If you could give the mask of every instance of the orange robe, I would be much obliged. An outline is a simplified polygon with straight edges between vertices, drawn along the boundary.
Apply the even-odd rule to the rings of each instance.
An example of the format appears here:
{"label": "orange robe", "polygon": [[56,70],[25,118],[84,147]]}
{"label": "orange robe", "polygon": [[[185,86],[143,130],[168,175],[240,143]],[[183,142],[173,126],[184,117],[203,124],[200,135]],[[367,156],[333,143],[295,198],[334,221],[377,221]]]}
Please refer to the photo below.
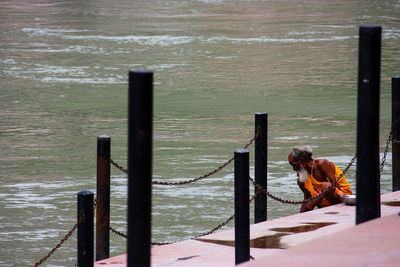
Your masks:
{"label": "orange robe", "polygon": [[[350,189],[350,185],[347,181],[344,175],[340,177],[341,176],[343,172],[335,164],[331,162],[331,163],[335,168],[335,175],[337,182],[336,186],[337,186],[335,193],[341,196],[344,195],[353,195],[353,193]],[[322,192],[322,185],[324,182],[317,181],[311,174],[308,174],[308,178],[304,185],[306,189],[310,192],[311,196],[313,197]],[[320,201],[319,206],[321,207],[325,207],[330,205],[326,198],[324,198]]]}

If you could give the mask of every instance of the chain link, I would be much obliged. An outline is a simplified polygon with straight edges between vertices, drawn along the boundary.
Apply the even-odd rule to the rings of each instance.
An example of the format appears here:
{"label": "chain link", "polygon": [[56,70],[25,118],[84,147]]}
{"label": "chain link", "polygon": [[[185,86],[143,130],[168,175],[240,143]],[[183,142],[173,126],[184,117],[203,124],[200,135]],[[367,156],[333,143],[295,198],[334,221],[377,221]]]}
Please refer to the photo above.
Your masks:
{"label": "chain link", "polygon": [[193,238],[193,239],[197,239],[196,238],[211,234],[218,230],[229,223],[230,222],[235,218],[235,214],[232,215],[227,219],[209,231],[199,235]]}
{"label": "chain link", "polygon": [[384,167],[386,159],[387,154],[389,150],[389,146],[392,140],[392,133],[391,131],[386,142],[386,146],[384,152],[383,158],[382,159],[380,171],[380,175],[382,175],[382,174]]}
{"label": "chain link", "polygon": [[[109,226],[109,228],[111,231],[112,232],[117,235],[123,238],[127,239],[128,237],[128,235],[121,232],[117,230],[111,226]],[[172,243],[164,243],[152,242],[151,245],[157,245],[155,246],[170,244]]]}
{"label": "chain link", "polygon": [[[121,232],[115,229],[111,226],[109,226],[110,231],[117,235],[123,238],[127,239],[128,237],[128,235]],[[166,243],[152,242],[151,245],[155,245],[158,246],[163,245],[170,244],[172,243]]]}
{"label": "chain link", "polygon": [[[170,182],[152,181],[152,184],[161,185],[173,186],[180,185],[184,185],[199,181],[209,177],[213,175],[221,170],[231,163],[234,159],[234,157],[232,157],[223,164],[217,168],[210,172],[204,175],[190,180],[178,182]],[[247,149],[255,140],[259,135],[261,130],[261,128],[259,127],[254,137],[245,145],[244,149]],[[125,169],[111,159],[110,158],[110,163],[125,173],[128,174],[128,170]]]}
{"label": "chain link", "polygon": [[125,169],[121,166],[115,162],[111,159],[110,158],[110,163],[123,172],[127,174],[128,174],[128,170]]}
{"label": "chain link", "polygon": [[[235,159],[232,157],[222,165],[207,174],[194,179],[180,182],[174,182],[170,183],[168,182],[152,181],[152,184],[165,185],[171,186],[178,185],[182,185],[192,183],[201,180],[210,176],[216,173],[231,163]],[[216,231],[226,225],[231,221],[232,221],[235,216],[236,215],[232,215],[226,220],[215,227],[209,231],[200,235],[196,237],[192,238],[193,239],[210,234]],[[259,127],[255,135],[244,147],[245,150],[251,145],[260,134],[261,128]],[[118,164],[111,159],[110,158],[110,163],[123,172],[128,174],[128,171]],[[110,226],[109,227],[112,232],[124,238],[127,238],[127,235],[117,230]],[[151,245],[162,245],[171,244],[171,243],[152,242]],[[250,202],[254,200],[256,196],[261,192],[259,191],[249,199]]]}
{"label": "chain link", "polygon": [[127,238],[127,234],[125,234],[115,229],[111,226],[109,226],[109,227],[112,233],[113,232],[115,234],[119,235],[120,237]]}
{"label": "chain link", "polygon": [[[40,265],[46,261],[58,248],[60,248],[63,243],[69,239],[69,238],[77,228],[81,222],[77,222],[72,228],[58,244],[44,257],[39,261],[35,263],[34,267],[36,267]],[[94,204],[93,208],[95,211],[97,204],[97,196],[94,200]]]}
{"label": "chain link", "polygon": [[77,222],[72,228],[58,244],[45,256],[39,261],[35,263],[34,267],[36,267],[40,265],[46,261],[57,249],[61,247],[61,246],[73,233],[77,228],[80,223],[81,222]]}
{"label": "chain link", "polygon": [[389,137],[392,143],[395,144],[400,144],[400,141],[395,139],[393,139],[392,132],[391,130]]}
{"label": "chain link", "polygon": [[400,144],[400,141],[393,139],[391,139],[392,143],[399,144]]}
{"label": "chain link", "polygon": [[[204,233],[190,239],[195,239],[203,236],[211,234],[218,230],[229,223],[230,222],[235,218],[235,214],[233,214],[227,219],[212,229],[207,232]],[[129,237],[125,234],[117,230],[110,226],[109,225],[110,230],[114,233],[124,238],[125,238]],[[257,191],[249,200],[249,204],[250,203],[255,199],[257,195],[261,193],[261,191]],[[167,243],[153,242],[150,244],[155,245],[160,245],[173,244],[171,243]]]}
{"label": "chain link", "polygon": [[[226,225],[235,218],[235,214],[234,214],[231,216],[226,220],[215,227],[213,229],[194,238],[195,239],[199,237],[214,233],[216,231]],[[249,199],[249,203],[250,203],[255,199],[257,195],[261,193],[260,189],[259,191],[258,189],[255,194]]]}
{"label": "chain link", "polygon": [[195,178],[191,180],[184,181],[178,182],[166,182],[156,181],[152,181],[152,184],[161,185],[173,186],[178,185],[184,185],[192,183],[209,177],[218,172],[224,168],[231,163],[234,159],[233,157],[232,157],[222,165],[205,175]]}

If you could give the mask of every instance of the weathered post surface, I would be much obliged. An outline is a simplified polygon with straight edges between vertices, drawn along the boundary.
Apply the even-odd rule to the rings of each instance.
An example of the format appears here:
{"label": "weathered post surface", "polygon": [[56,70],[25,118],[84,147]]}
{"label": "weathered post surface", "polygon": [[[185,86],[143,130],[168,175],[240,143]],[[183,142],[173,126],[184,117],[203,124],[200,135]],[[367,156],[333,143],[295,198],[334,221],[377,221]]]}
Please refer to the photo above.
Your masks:
{"label": "weathered post surface", "polygon": [[400,76],[393,76],[392,79],[392,188],[394,192],[400,190],[400,142],[399,144],[400,138]]}
{"label": "weathered post surface", "polygon": [[102,135],[97,137],[97,186],[96,209],[96,261],[104,259],[109,258],[110,232],[110,160],[110,150],[111,138],[106,135]]}
{"label": "weathered post surface", "polygon": [[153,108],[153,73],[145,71],[129,71],[129,90],[128,97],[129,101],[128,122],[128,243],[128,267],[143,267],[150,266],[151,234],[151,198],[152,160],[152,130]]}
{"label": "weathered post surface", "polygon": [[77,215],[79,224],[78,227],[78,243],[77,260],[78,266],[82,266],[89,267],[94,266],[94,243],[93,236],[94,218],[94,214],[93,203],[94,193],[89,190],[84,190],[77,193]]}
{"label": "weathered post surface", "polygon": [[379,217],[381,212],[380,207],[380,187],[379,130],[380,102],[380,73],[381,51],[381,34],[382,30],[381,26],[373,25],[367,25],[359,27],[359,49],[358,72],[358,90],[357,145],[357,163],[356,180],[357,191],[356,222],[357,224]]}
{"label": "weathered post surface", "polygon": [[[255,182],[259,185],[264,189],[267,190],[267,165],[268,159],[267,155],[268,149],[268,114],[263,112],[259,112],[255,114],[255,134],[259,133],[255,140],[255,158],[254,162],[255,174]],[[255,218],[254,222],[257,223],[262,222],[267,220],[267,197],[264,193],[260,193],[255,197],[254,214]],[[255,193],[257,192],[257,188],[255,188]]]}
{"label": "weathered post surface", "polygon": [[250,237],[249,194],[249,152],[245,149],[237,149],[234,154],[234,173],[235,195],[235,264],[241,263],[250,259]]}

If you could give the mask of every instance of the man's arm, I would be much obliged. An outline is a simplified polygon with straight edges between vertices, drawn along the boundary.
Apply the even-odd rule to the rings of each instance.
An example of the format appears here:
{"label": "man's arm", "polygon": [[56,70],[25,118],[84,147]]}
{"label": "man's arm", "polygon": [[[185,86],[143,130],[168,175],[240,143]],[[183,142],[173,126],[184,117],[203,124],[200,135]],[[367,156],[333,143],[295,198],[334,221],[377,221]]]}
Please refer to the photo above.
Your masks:
{"label": "man's arm", "polygon": [[[308,201],[310,202],[303,203],[300,209],[300,213],[312,210],[315,208],[317,202],[312,201]],[[304,183],[300,182],[299,178],[298,180],[297,178],[297,183],[300,189],[301,189],[304,194],[304,200],[311,198],[311,195],[309,191],[305,188]]]}
{"label": "man's arm", "polygon": [[322,190],[327,190],[325,189],[331,188],[326,193],[325,195],[329,202],[332,203],[338,203],[342,202],[341,196],[335,193],[337,187],[340,191],[340,189],[337,184],[334,187],[330,188],[331,184],[336,181],[335,170],[335,168],[333,164],[329,161],[325,159],[320,161],[319,168],[323,176],[326,177],[329,182],[330,183],[324,183],[322,186]]}

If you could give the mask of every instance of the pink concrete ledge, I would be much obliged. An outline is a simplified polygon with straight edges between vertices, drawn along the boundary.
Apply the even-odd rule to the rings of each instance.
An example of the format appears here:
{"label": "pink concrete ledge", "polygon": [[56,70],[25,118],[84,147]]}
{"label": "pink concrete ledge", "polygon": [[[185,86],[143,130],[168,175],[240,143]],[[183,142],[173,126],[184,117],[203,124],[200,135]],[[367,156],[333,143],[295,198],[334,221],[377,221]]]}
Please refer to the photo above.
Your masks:
{"label": "pink concrete ledge", "polygon": [[[255,259],[239,266],[304,266],[309,265],[338,266],[400,266],[400,217],[398,213],[400,209],[400,191],[389,193],[381,196],[381,217],[355,226],[355,207],[341,204],[281,218],[252,225],[250,229],[251,248],[250,253]],[[193,240],[188,240],[151,248],[151,266],[215,266],[222,267],[235,265],[234,230],[222,231]],[[121,255],[94,263],[96,267],[104,266],[125,267],[127,263],[126,255]]]}
{"label": "pink concrete ledge", "polygon": [[400,215],[394,214],[366,222],[346,230],[310,241],[295,247],[290,248],[274,255],[259,258],[255,261],[242,264],[239,266],[294,266],[298,267],[305,266],[322,266],[326,267],[349,266],[400,266]]}

